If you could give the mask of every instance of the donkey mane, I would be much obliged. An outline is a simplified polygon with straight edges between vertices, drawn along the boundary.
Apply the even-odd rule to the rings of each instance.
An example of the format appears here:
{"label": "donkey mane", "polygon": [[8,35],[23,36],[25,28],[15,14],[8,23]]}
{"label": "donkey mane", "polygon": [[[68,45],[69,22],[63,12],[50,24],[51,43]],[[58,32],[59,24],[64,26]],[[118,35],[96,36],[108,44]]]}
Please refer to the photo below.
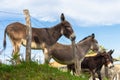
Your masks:
{"label": "donkey mane", "polygon": [[91,37],[91,35],[88,36],[79,41],[80,42],[81,42],[85,40],[89,37]]}

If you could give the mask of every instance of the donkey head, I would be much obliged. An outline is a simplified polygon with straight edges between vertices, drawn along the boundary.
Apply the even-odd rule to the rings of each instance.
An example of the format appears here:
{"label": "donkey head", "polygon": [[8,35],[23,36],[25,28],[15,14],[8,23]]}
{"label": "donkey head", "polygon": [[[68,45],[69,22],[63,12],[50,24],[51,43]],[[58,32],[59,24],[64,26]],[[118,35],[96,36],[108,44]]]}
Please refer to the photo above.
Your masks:
{"label": "donkey head", "polygon": [[108,67],[111,67],[109,68],[114,67],[113,63],[113,59],[112,55],[114,51],[115,50],[111,50],[107,52],[108,56],[109,56],[109,60],[110,60],[108,64],[109,64]]}
{"label": "donkey head", "polygon": [[104,51],[103,53],[99,53],[104,57],[104,63],[105,61],[104,65],[108,67],[109,68],[110,68],[114,67],[113,62],[112,53],[115,51],[111,50],[107,52]]}
{"label": "donkey head", "polygon": [[63,13],[62,12],[61,17],[62,28],[61,32],[64,36],[68,38],[72,41],[74,41],[76,37],[72,28],[71,24],[67,21],[66,21]]}
{"label": "donkey head", "polygon": [[90,36],[92,40],[91,45],[91,50],[95,51],[96,53],[99,49],[99,46],[97,40],[95,38],[95,34],[94,33]]}

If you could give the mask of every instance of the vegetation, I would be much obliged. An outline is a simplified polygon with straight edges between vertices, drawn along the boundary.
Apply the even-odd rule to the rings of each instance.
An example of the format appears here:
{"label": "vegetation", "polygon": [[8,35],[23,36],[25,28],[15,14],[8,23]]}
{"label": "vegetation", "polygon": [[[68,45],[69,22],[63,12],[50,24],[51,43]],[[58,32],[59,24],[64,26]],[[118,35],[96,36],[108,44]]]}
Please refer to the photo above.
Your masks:
{"label": "vegetation", "polygon": [[[100,51],[106,51],[108,49],[105,49],[101,44],[99,47]],[[94,54],[96,53],[92,50],[88,50],[90,51],[86,54]]]}
{"label": "vegetation", "polygon": [[82,74],[82,75],[78,77],[79,76],[74,76],[67,72],[63,72],[55,68],[51,67],[50,67],[47,65],[38,65],[37,63],[33,62],[25,63],[27,62],[22,62],[22,64],[16,65],[9,65],[1,64],[0,67],[0,80],[88,80],[88,76],[84,74]]}

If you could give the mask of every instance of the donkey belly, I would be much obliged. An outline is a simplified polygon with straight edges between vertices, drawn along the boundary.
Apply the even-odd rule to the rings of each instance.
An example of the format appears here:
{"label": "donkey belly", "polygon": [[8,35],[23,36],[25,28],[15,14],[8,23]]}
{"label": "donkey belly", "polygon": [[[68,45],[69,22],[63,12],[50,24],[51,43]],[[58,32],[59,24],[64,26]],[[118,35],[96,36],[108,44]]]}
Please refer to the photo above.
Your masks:
{"label": "donkey belly", "polygon": [[61,53],[60,55],[52,55],[52,58],[59,63],[64,64],[73,64],[74,62],[74,58],[68,55],[64,55],[64,57]]}
{"label": "donkey belly", "polygon": [[[42,49],[46,46],[45,45],[44,43],[40,44],[38,44],[33,41],[31,43],[31,49]],[[24,39],[22,39],[22,45],[26,47],[26,40]]]}
{"label": "donkey belly", "polygon": [[57,58],[53,58],[55,61],[61,64],[65,64],[66,65],[75,63],[74,62],[74,60],[69,60],[71,61],[66,60],[66,61],[55,59]]}

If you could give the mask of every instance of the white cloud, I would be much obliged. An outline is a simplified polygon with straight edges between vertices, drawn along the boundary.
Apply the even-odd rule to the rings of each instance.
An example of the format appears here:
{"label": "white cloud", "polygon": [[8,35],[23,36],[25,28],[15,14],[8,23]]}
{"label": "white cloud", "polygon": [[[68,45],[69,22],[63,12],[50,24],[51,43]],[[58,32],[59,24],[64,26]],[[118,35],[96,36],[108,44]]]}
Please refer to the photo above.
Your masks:
{"label": "white cloud", "polygon": [[39,19],[47,21],[55,21],[57,19],[58,21],[59,14],[63,12],[66,15],[70,17],[76,21],[79,25],[85,25],[83,26],[92,25],[106,25],[119,24],[120,22],[120,1],[118,0],[79,0],[75,1],[71,0],[58,0],[60,1],[54,0],[51,1],[47,0],[15,0],[12,3],[11,0],[2,0],[0,4],[1,6],[0,10],[14,10],[18,11],[22,13],[22,10],[27,8],[28,9],[30,10],[31,14]]}
{"label": "white cloud", "polygon": [[69,1],[69,4],[67,4],[68,0],[63,0],[64,5],[63,3],[63,5],[65,9],[63,10],[66,11],[68,15],[69,15],[73,18],[77,20],[77,22],[82,24],[83,25],[89,25],[94,24],[101,25],[116,24],[120,23],[120,15],[119,17],[120,9],[120,1],[99,1],[98,3],[98,0],[82,0],[74,2],[73,1]]}

